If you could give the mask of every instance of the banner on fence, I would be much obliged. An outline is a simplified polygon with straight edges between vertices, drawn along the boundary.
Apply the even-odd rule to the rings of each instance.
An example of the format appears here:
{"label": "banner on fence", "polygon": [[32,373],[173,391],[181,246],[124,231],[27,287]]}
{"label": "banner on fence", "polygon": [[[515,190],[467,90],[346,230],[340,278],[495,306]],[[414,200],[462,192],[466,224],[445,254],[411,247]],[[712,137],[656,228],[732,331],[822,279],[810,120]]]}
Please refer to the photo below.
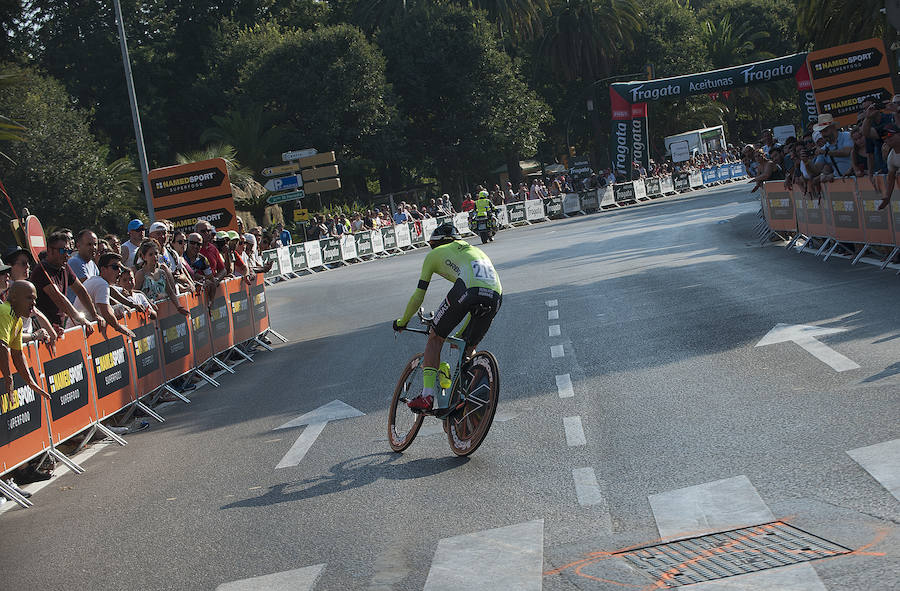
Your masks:
{"label": "banner on fence", "polygon": [[687,190],[691,188],[690,181],[690,175],[686,172],[681,172],[673,174],[673,183],[675,191],[683,191]]}
{"label": "banner on fence", "polygon": [[600,202],[598,194],[596,190],[592,191],[581,192],[579,196],[581,204],[581,210],[587,212],[600,210]]}
{"label": "banner on fence", "polygon": [[368,256],[374,254],[374,247],[372,241],[372,231],[362,231],[353,235],[356,242],[356,251],[359,256]]}
{"label": "banner on fence", "polygon": [[[191,342],[194,359],[194,366],[198,367],[210,359],[213,353],[208,311],[205,294],[188,294],[187,299],[187,307],[190,313]],[[262,284],[262,276],[257,278]]]}
{"label": "banner on fence", "polygon": [[233,337],[233,341],[235,344],[243,342],[256,336],[251,316],[248,286],[246,281],[241,278],[237,278],[226,281]]}
{"label": "banner on fence", "polygon": [[390,251],[397,250],[398,246],[397,244],[397,240],[395,231],[393,227],[385,227],[380,230],[382,235],[384,250]]}
{"label": "banner on fence", "polygon": [[606,185],[606,186],[598,189],[597,192],[599,204],[600,208],[606,207],[615,206],[615,193],[612,185]]}
{"label": "banner on fence", "polygon": [[638,178],[632,182],[634,192],[635,200],[639,201],[647,199],[646,187],[643,179]]}
{"label": "banner on fence", "polygon": [[616,203],[623,203],[635,201],[634,183],[628,182],[626,183],[618,183],[613,185],[613,190]]}
{"label": "banner on fence", "polygon": [[394,230],[396,238],[396,244],[398,248],[406,248],[412,245],[411,237],[408,224],[402,223],[394,226]]}
{"label": "banner on fence", "polygon": [[710,184],[718,181],[718,172],[717,174],[718,167],[713,168],[707,168],[701,170],[701,180],[702,184]]}
{"label": "banner on fence", "polygon": [[[163,357],[165,379],[169,381],[186,373],[193,369],[193,356],[191,348],[191,336],[188,318],[178,312],[176,304],[168,299],[157,303],[158,309],[158,321]],[[178,302],[184,307],[184,296],[179,296]],[[220,283],[220,289],[224,289],[228,282]]]}
{"label": "banner on fence", "polygon": [[498,227],[504,227],[509,225],[509,221],[507,212],[507,208],[506,203],[497,207],[497,219]]}
{"label": "banner on fence", "polygon": [[689,184],[691,189],[703,187],[703,179],[702,174],[698,171],[694,171],[689,174]]}
{"label": "banner on fence", "polygon": [[663,177],[659,177],[660,187],[660,191],[664,194],[675,193],[675,187],[672,176],[668,175]]}
{"label": "banner on fence", "polygon": [[56,355],[52,357],[46,345],[40,345],[38,354],[41,360],[42,374],[49,396],[50,428],[54,443],[61,443],[93,424],[96,419],[96,410],[91,395],[91,391],[86,364],[87,353],[84,332],[80,326],[65,331],[64,335],[56,341]]}
{"label": "banner on fence", "polygon": [[340,238],[340,247],[342,260],[346,261],[358,259],[357,258],[356,240],[352,234],[343,234]]}
{"label": "banner on fence", "polygon": [[371,237],[373,248],[373,253],[381,253],[385,251],[385,246],[382,231],[377,229],[371,231]]}
{"label": "banner on fence", "polygon": [[581,211],[581,202],[578,194],[574,193],[566,193],[563,198],[563,212],[568,215],[578,213]]}
{"label": "banner on fence", "polygon": [[721,165],[716,168],[717,173],[716,180],[720,182],[726,181],[731,179],[731,172],[732,166],[725,164],[727,165]]}
{"label": "banner on fence", "polygon": [[[0,473],[8,471],[20,465],[41,453],[50,446],[49,430],[45,423],[46,413],[43,396],[36,393],[29,387],[18,373],[12,375],[13,385],[12,392],[0,393]],[[33,343],[22,347],[26,362],[32,373],[32,377],[36,377],[35,368],[39,368]],[[46,388],[41,379],[35,379],[40,386]]]}
{"label": "banner on fence", "polygon": [[134,401],[134,385],[132,380],[130,358],[127,351],[131,347],[130,338],[117,333],[107,326],[105,332],[95,330],[87,339],[87,346],[89,353],[93,380],[96,393],[96,411],[99,419],[114,414]]}
{"label": "banner on fence", "polygon": [[341,262],[341,246],[339,238],[327,238],[319,240],[319,244],[321,249],[322,262],[325,264],[332,264]]}
{"label": "banner on fence", "polygon": [[542,220],[546,218],[543,201],[539,199],[529,200],[524,202],[525,206],[526,219],[530,222],[533,221]]}
{"label": "banner on fence", "polygon": [[425,240],[423,228],[423,221],[414,221],[408,223],[412,244],[422,244]]}
{"label": "banner on fence", "polygon": [[526,221],[526,212],[524,202],[516,202],[507,204],[507,211],[508,219],[510,224],[522,223]]}
{"label": "banner on fence", "polygon": [[438,226],[437,221],[433,218],[427,218],[422,220],[423,239],[426,241],[430,238],[432,234],[437,227]]}
{"label": "banner on fence", "polygon": [[322,267],[323,265],[322,251],[320,247],[319,241],[308,241],[303,243],[307,268],[311,270],[312,269]]}
{"label": "banner on fence", "polygon": [[545,206],[547,217],[555,219],[563,217],[563,195],[558,195],[545,200]]}
{"label": "banner on fence", "polygon": [[257,335],[266,331],[269,327],[268,311],[264,284],[261,277],[257,276],[250,285],[250,298],[252,309],[252,313],[254,330]]}
{"label": "banner on fence", "polygon": [[264,278],[270,280],[278,277],[282,275],[280,261],[276,250],[268,250],[260,253],[260,255],[264,263],[273,262],[272,266],[269,271],[265,273]]}
{"label": "banner on fence", "polygon": [[651,197],[660,195],[662,192],[660,183],[660,179],[657,177],[649,177],[644,179],[646,195]]}
{"label": "banner on fence", "polygon": [[856,197],[856,187],[854,179],[838,179],[829,183],[823,183],[824,195],[833,216],[834,231],[832,237],[841,242],[848,242],[865,243],[865,237]]}
{"label": "banner on fence", "polygon": [[288,261],[291,266],[286,269],[289,271],[297,271],[307,269],[306,243],[302,243],[298,244],[292,244],[287,247],[282,247],[288,249],[289,257]]}
{"label": "banner on fence", "polygon": [[219,288],[210,308],[210,323],[213,348],[214,354],[219,354],[229,349],[234,346],[233,334],[231,330],[229,307],[226,295],[224,292],[224,284],[220,284]]}
{"label": "banner on fence", "polygon": [[882,200],[882,189],[885,177],[874,177],[874,182],[867,177],[857,177],[856,182],[857,194],[863,217],[863,225],[866,243],[882,245],[894,245],[894,232],[891,213],[890,209],[886,208],[879,210],[878,207]]}
{"label": "banner on fence", "polygon": [[767,221],[770,228],[775,231],[792,231],[796,230],[796,219],[792,199],[789,191],[784,188],[783,181],[770,181],[765,183],[763,197],[765,204],[764,211],[768,210]]}
{"label": "banner on fence", "polygon": [[468,212],[462,212],[456,213],[453,217],[453,221],[454,225],[458,231],[462,234],[470,234],[471,232],[468,223]]}
{"label": "banner on fence", "polygon": [[294,267],[293,265],[288,247],[277,247],[277,253],[279,261],[279,265],[282,275],[285,275],[301,269],[302,268]]}

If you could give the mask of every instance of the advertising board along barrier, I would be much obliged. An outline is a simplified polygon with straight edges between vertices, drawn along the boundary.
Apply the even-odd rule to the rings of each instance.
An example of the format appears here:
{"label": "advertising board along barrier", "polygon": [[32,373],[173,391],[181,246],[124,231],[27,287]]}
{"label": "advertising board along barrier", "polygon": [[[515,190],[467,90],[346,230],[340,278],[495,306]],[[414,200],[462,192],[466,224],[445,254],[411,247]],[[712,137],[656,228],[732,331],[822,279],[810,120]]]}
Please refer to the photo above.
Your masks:
{"label": "advertising board along barrier", "polygon": [[702,184],[707,185],[718,182],[718,167],[711,168],[707,168],[700,170],[701,174]]}
{"label": "advertising board along barrier", "polygon": [[[136,336],[131,341],[131,361],[134,368],[134,382],[135,394],[138,399],[153,393],[160,388],[163,383],[162,362],[162,355],[155,322],[150,320],[146,315],[138,312],[127,312],[125,318],[126,324]],[[141,405],[142,410],[146,411],[146,407]]]}
{"label": "advertising board along barrier", "polygon": [[566,215],[572,215],[582,213],[581,208],[580,196],[576,193],[568,193],[563,196],[563,213]]}
{"label": "advertising board along barrier", "polygon": [[464,235],[473,234],[468,224],[468,212],[460,212],[453,215],[453,221],[454,225],[459,232]]}
{"label": "advertising board along barrier", "polygon": [[[220,385],[200,368],[213,357],[209,317],[205,294],[190,293],[192,294],[185,294],[186,306],[190,313],[191,344],[194,360],[194,372],[203,379],[217,388]],[[259,276],[260,286],[263,282],[261,274]]]}
{"label": "advertising board along barrier", "polygon": [[510,225],[523,224],[527,224],[526,212],[524,202],[507,203],[507,210],[508,220]]}
{"label": "advertising board along barrier", "polygon": [[[49,428],[46,422],[47,418],[46,399],[29,388],[18,372],[12,375],[13,387],[12,393],[0,393],[0,473],[4,473],[17,467],[45,452],[51,445]],[[46,387],[38,373],[40,368],[34,342],[23,346],[23,354],[36,382],[46,391]],[[14,499],[24,506],[30,506],[30,502],[24,503]]]}
{"label": "advertising board along barrier", "polygon": [[506,204],[502,204],[497,207],[497,213],[496,211],[498,228],[504,228],[509,225],[509,221],[507,212],[507,208]]}
{"label": "advertising board along barrier", "polygon": [[765,183],[763,197],[768,213],[766,218],[770,229],[776,232],[792,232],[797,230],[796,218],[792,199],[790,193],[784,187],[783,181],[769,181]]}
{"label": "advertising board along barrier", "polygon": [[607,185],[597,189],[597,192],[600,208],[616,207],[615,196],[612,185]]}
{"label": "advertising board along barrier", "polygon": [[385,248],[382,231],[377,229],[371,231],[371,237],[373,253],[377,255],[385,252]]}
{"label": "advertising board along barrier", "polygon": [[326,238],[318,241],[320,246],[322,261],[325,264],[334,264],[342,262],[340,240],[337,238]]}
{"label": "advertising board along barrier", "polygon": [[379,229],[382,235],[384,251],[393,252],[398,250],[397,240],[395,231],[393,227],[386,227]]}
{"label": "advertising board along barrier", "polygon": [[228,296],[230,316],[234,343],[239,344],[254,338],[259,333],[255,332],[251,316],[248,284],[246,280],[242,278],[229,279],[225,284]]}
{"label": "advertising board along barrier", "polygon": [[129,349],[133,346],[130,337],[125,336],[106,326],[104,331],[95,330],[87,339],[87,346],[92,378],[96,395],[95,402],[98,421],[114,414],[134,403],[136,399]]}
{"label": "advertising board along barrier", "polygon": [[564,217],[563,208],[563,195],[558,195],[546,199],[544,203],[547,217],[553,219],[558,219]]}
{"label": "advertising board along barrier", "polygon": [[423,220],[419,220],[408,223],[411,239],[412,245],[420,245],[424,244],[425,240],[423,228]]}
{"label": "advertising board along barrier", "polygon": [[[857,199],[862,218],[862,222],[865,238],[865,245],[861,248],[851,263],[856,264],[866,252],[871,245],[891,246],[895,248],[893,220],[891,210],[887,207],[879,211],[878,207],[882,200],[882,188],[885,181],[884,177],[878,177],[871,180],[867,177],[855,178]],[[887,261],[894,257],[890,256]]]}
{"label": "advertising board along barrier", "polygon": [[272,260],[272,266],[269,271],[264,274],[264,279],[270,283],[276,279],[282,276],[280,261],[276,250],[261,251],[260,256],[265,264]]}
{"label": "advertising board along barrier", "polygon": [[[163,374],[166,384],[174,379],[191,372],[194,367],[193,360],[192,342],[189,318],[179,312],[175,302],[168,299],[157,302],[157,324],[159,331],[159,338],[163,359]],[[168,386],[164,386],[167,390],[185,401],[190,402],[187,398]],[[178,297],[177,303],[187,309],[187,303],[183,295]],[[226,282],[220,283],[220,289],[225,288]]]}
{"label": "advertising board along barrier", "polygon": [[716,168],[716,180],[719,182],[731,181],[731,173],[732,167],[726,163],[725,165],[721,165]]}
{"label": "advertising board along barrier", "polygon": [[283,246],[277,248],[277,255],[279,259],[282,278],[286,278],[295,277],[294,273],[304,269],[301,267],[295,267],[291,259],[288,247]]}
{"label": "advertising board along barrier", "polygon": [[524,201],[525,207],[526,220],[530,222],[540,221],[546,219],[543,200],[539,199],[535,199]]}
{"label": "advertising board along barrier", "polygon": [[805,231],[797,229],[806,236],[812,238],[827,238],[831,233],[825,214],[827,210],[819,198],[812,198],[803,192],[799,186],[795,185],[793,189],[794,201],[798,208],[802,205],[804,212],[804,217]]}
{"label": "advertising board along barrier", "polygon": [[632,184],[635,195],[635,201],[639,201],[638,202],[649,199],[646,192],[646,188],[645,183],[643,179],[638,179],[634,181],[633,180]]}
{"label": "advertising board along barrier", "polygon": [[308,268],[305,243],[301,243],[297,244],[292,244],[286,247],[281,247],[288,251],[288,261],[291,266],[290,268],[292,272],[296,273],[303,270],[308,270]]}
{"label": "advertising board along barrier", "polygon": [[689,174],[686,172],[673,173],[673,186],[675,190],[680,192],[690,190],[691,187]]}
{"label": "advertising board along barrier", "polygon": [[652,198],[658,196],[662,194],[660,179],[657,177],[648,177],[644,179],[645,189],[647,196]]}
{"label": "advertising board along barrier", "polygon": [[81,326],[66,330],[62,337],[56,340],[56,354],[51,354],[50,349],[43,343],[38,348],[42,379],[51,398],[48,405],[50,434],[53,445],[57,445],[93,426],[97,421],[96,408],[87,365],[86,338]]}
{"label": "advertising board along barrier", "polygon": [[354,234],[353,236],[356,242],[356,247],[357,255],[361,258],[366,257],[370,257],[374,255],[374,248],[372,240],[372,231],[364,231]]}
{"label": "advertising board along barrier", "polygon": [[252,319],[254,331],[256,335],[260,335],[266,332],[270,328],[267,303],[264,285],[261,277],[258,275],[252,281],[249,289],[252,312]]}
{"label": "advertising board along barrier", "polygon": [[[862,226],[862,221],[857,203],[855,179],[837,179],[830,183],[823,183],[824,199],[832,212],[834,228],[831,236],[836,242],[835,246],[841,242],[857,243],[861,244],[865,243],[865,233]],[[834,251],[833,247],[829,254]]]}
{"label": "advertising board along barrier", "polygon": [[797,234],[788,246],[788,248],[792,247],[797,240],[802,236],[809,236],[808,221],[808,209],[806,201],[808,201],[803,199],[803,194],[799,191],[792,189],[790,195],[794,207],[797,226]]}
{"label": "advertising board along barrier", "polygon": [[306,260],[306,268],[310,270],[319,269],[324,269],[322,250],[320,247],[319,241],[308,241],[303,243]]}
{"label": "advertising board along barrier", "polygon": [[732,179],[742,178],[742,177],[746,176],[746,171],[743,163],[733,163],[729,166],[731,166],[730,175]]}
{"label": "advertising board along barrier", "polygon": [[352,234],[343,234],[340,238],[340,245],[341,257],[344,262],[359,261],[356,245],[356,240]]}
{"label": "advertising board along barrier", "polygon": [[613,189],[615,200],[617,204],[623,204],[633,202],[635,202],[634,186],[632,182],[627,182],[625,183],[618,183],[613,185]]}
{"label": "advertising board along barrier", "polygon": [[698,171],[694,171],[689,174],[689,184],[691,189],[699,188],[704,185],[702,174]]}
{"label": "advertising board along barrier", "polygon": [[409,227],[406,223],[396,224],[393,228],[395,233],[397,247],[401,249],[407,249],[412,246],[412,242]]}
{"label": "advertising board along barrier", "polygon": [[580,193],[579,196],[581,204],[581,211],[586,213],[600,210],[600,200],[597,191],[593,191],[585,191]]}
{"label": "advertising board along barrier", "polygon": [[662,194],[671,194],[676,192],[675,186],[671,174],[663,177],[659,177],[660,189]]}
{"label": "advertising board along barrier", "polygon": [[[230,350],[234,345],[233,333],[231,329],[231,323],[226,288],[226,284],[222,283],[217,290],[209,308],[211,337],[214,356]],[[218,366],[228,366],[215,357],[213,357]]]}
{"label": "advertising board along barrier", "polygon": [[423,240],[427,242],[438,225],[436,219],[432,218],[426,218],[421,221],[422,228]]}

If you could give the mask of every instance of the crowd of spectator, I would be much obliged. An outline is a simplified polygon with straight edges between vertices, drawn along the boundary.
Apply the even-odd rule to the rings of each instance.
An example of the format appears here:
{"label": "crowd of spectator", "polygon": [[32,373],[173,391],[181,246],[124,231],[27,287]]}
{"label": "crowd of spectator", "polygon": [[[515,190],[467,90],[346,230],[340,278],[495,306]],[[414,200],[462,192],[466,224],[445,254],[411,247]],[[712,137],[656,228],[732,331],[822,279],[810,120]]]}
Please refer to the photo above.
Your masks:
{"label": "crowd of spectator", "polygon": [[900,156],[894,149],[900,150],[900,95],[895,95],[890,102],[884,103],[868,100],[861,103],[856,123],[841,129],[830,114],[821,114],[810,130],[799,138],[790,137],[783,144],[776,142],[770,130],[766,130],[758,145],[749,144],[743,147],[742,159],[755,185],[753,191],[758,190],[765,181],[783,180],[787,189],[797,185],[811,198],[821,198],[823,184],[845,177],[868,177],[872,179],[879,174],[889,174],[888,181],[880,187],[885,197],[878,208],[886,207],[890,200],[897,170],[900,166]]}

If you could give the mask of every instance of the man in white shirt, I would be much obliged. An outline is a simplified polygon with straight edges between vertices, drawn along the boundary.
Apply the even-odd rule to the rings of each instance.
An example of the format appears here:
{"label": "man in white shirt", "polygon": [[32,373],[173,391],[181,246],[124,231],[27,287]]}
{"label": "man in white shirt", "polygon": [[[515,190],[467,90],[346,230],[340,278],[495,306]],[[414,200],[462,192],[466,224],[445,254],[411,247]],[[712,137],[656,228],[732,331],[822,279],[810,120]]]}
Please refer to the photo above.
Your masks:
{"label": "man in white shirt", "polygon": [[120,255],[125,266],[132,268],[134,267],[134,256],[137,249],[140,245],[144,238],[144,232],[145,228],[143,222],[139,219],[134,219],[129,222],[127,229],[128,229],[129,240],[122,244]]}
{"label": "man in white shirt", "polygon": [[[69,257],[67,264],[78,279],[83,283],[89,278],[99,274],[99,270],[96,264],[93,260],[97,252],[98,240],[97,236],[93,231],[85,229],[79,232],[76,239],[76,243],[77,253]],[[75,303],[76,299],[76,294],[70,286],[66,295],[70,302]]]}
{"label": "man in white shirt", "polygon": [[887,177],[882,188],[883,199],[879,204],[878,209],[884,209],[890,202],[897,176],[898,169],[900,169],[900,128],[895,124],[891,123],[882,128],[881,133],[881,140],[891,149],[887,158],[887,164],[888,172]]}
{"label": "man in white shirt", "polygon": [[[100,257],[98,266],[99,274],[88,279],[84,284],[85,289],[93,300],[97,315],[103,318],[109,326],[124,335],[134,338],[134,333],[126,327],[119,324],[118,320],[110,303],[110,285],[116,282],[121,272],[122,268],[120,255],[113,253],[107,253]],[[79,299],[74,304],[76,311],[89,314],[90,312],[83,307]]]}

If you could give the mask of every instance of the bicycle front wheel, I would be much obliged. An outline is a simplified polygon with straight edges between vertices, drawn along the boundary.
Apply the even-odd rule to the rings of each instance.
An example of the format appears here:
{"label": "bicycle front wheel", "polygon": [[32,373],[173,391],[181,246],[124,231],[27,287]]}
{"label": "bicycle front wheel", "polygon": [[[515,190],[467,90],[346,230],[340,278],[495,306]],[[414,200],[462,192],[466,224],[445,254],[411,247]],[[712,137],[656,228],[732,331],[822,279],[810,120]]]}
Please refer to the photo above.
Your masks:
{"label": "bicycle front wheel", "polygon": [[389,411],[388,433],[390,446],[394,452],[402,452],[413,442],[424,420],[424,415],[415,413],[405,405],[415,395],[411,394],[421,389],[422,379],[422,367],[423,353],[412,357],[406,365],[395,389]]}
{"label": "bicycle front wheel", "polygon": [[456,410],[447,418],[445,423],[449,444],[453,452],[459,456],[466,456],[476,451],[487,435],[495,414],[499,398],[499,388],[500,384],[498,364],[494,356],[485,350],[474,354],[459,378],[461,382],[459,386],[465,394],[465,402],[462,408]]}

